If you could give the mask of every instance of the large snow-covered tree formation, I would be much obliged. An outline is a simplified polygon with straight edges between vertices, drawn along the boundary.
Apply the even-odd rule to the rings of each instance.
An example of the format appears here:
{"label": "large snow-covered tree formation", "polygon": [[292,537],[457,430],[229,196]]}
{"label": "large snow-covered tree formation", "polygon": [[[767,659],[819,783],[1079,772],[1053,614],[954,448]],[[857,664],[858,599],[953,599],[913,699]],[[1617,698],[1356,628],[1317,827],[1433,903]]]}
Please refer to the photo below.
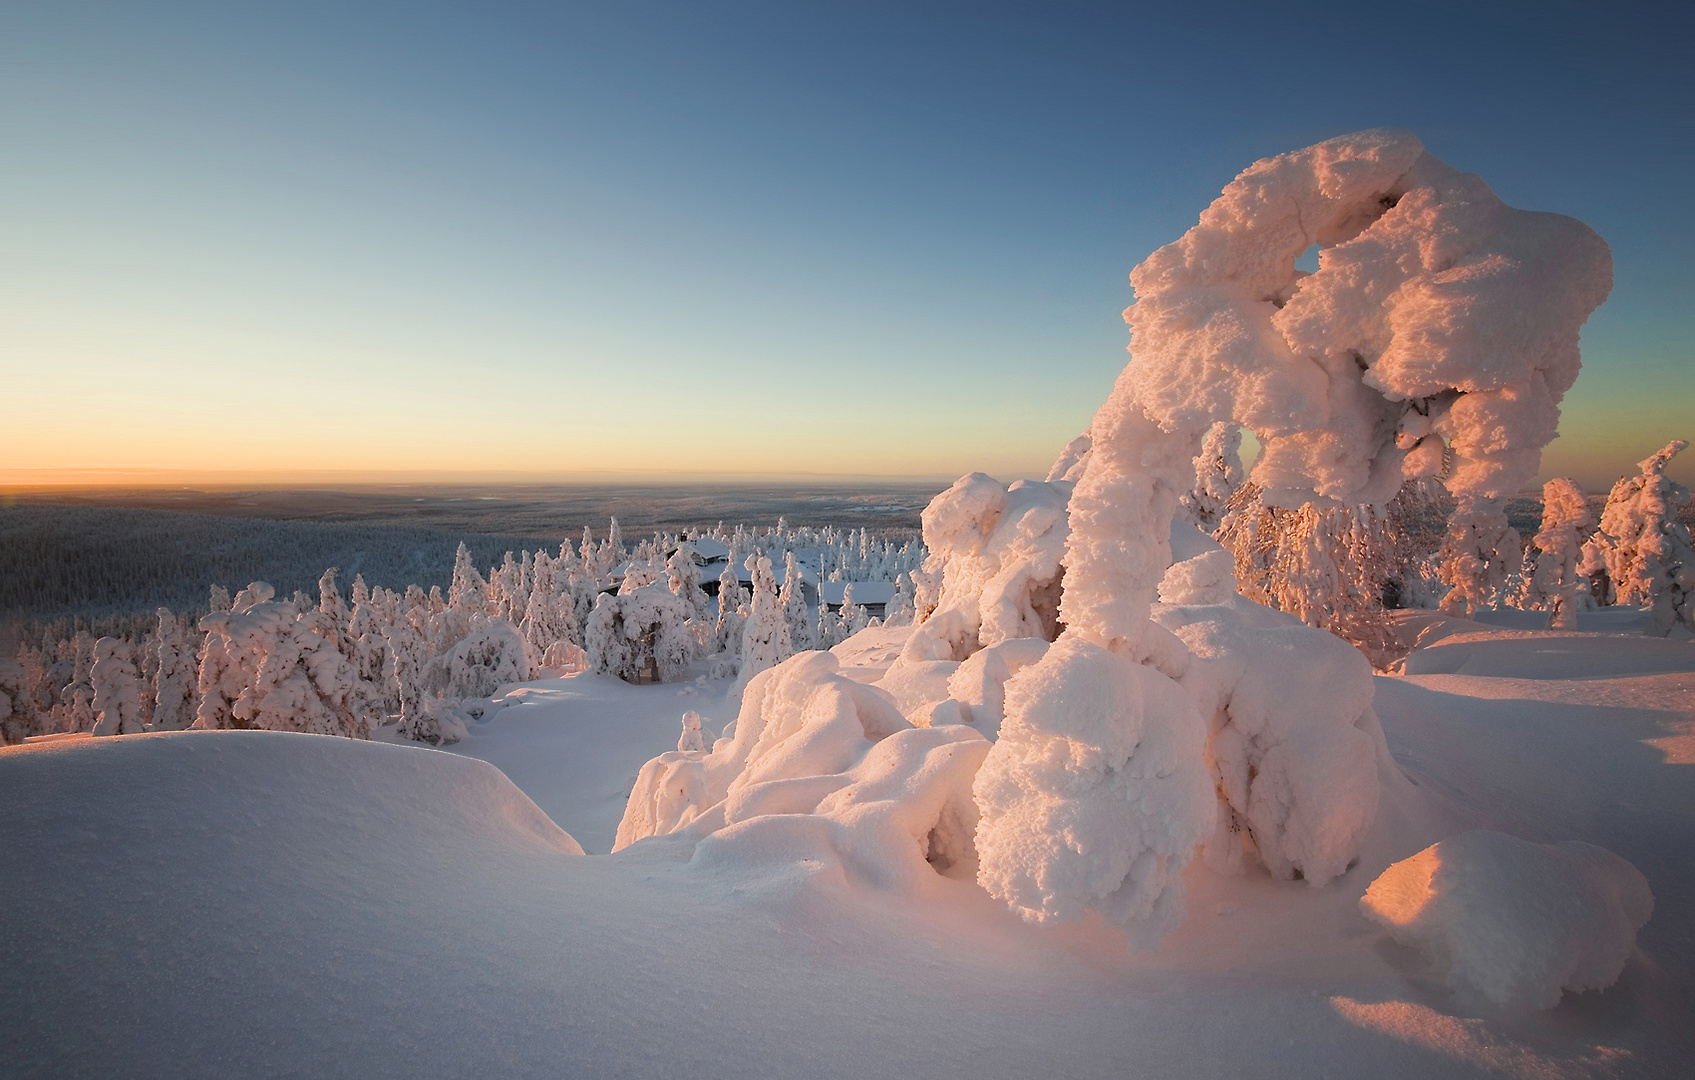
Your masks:
{"label": "large snow-covered tree formation", "polygon": [[[1062,917],[1082,902],[1115,916],[1137,938],[1168,924],[1181,904],[1180,869],[1216,821],[1203,754],[1173,750],[1200,744],[1201,711],[1168,704],[1188,697],[1172,683],[1188,669],[1187,651],[1150,618],[1157,588],[1172,559],[1167,526],[1195,481],[1194,460],[1211,425],[1229,421],[1255,433],[1263,448],[1250,477],[1271,506],[1387,504],[1406,479],[1441,474],[1448,489],[1481,513],[1529,482],[1557,425],[1559,401],[1579,373],[1578,329],[1611,289],[1611,254],[1596,233],[1571,218],[1508,208],[1480,179],[1445,166],[1407,132],[1373,129],[1258,162],[1239,175],[1182,238],[1157,251],[1132,272],[1131,358],[1096,417],[1069,507],[1059,642],[1008,687],[1006,721],[978,779],[980,882],[1031,918]],[[1136,828],[1101,830],[1094,816],[1118,814],[1126,800],[1142,807]],[[1295,263],[1313,245],[1320,247],[1318,271],[1304,274]]]}

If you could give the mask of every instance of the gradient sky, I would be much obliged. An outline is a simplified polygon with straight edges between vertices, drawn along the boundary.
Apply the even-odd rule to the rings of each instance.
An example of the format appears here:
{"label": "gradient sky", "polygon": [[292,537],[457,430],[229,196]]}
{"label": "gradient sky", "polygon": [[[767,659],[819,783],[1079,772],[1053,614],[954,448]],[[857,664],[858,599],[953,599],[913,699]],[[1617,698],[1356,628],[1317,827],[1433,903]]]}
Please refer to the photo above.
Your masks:
{"label": "gradient sky", "polygon": [[0,176],[0,480],[148,475],[109,470],[190,470],[234,479],[459,474],[571,479],[623,470],[700,474],[1037,475],[1093,414],[1125,360],[1129,268],[1188,227],[1224,184],[1255,159],[1367,126],[1405,126],[1449,164],[1481,174],[1509,204],[1578,216],[1612,244],[1616,289],[1584,330],[1584,369],[1544,468],[1599,488],[1671,437],[1695,437],[1695,136],[1690,4],[1602,9],[1595,5],[1005,4],[80,3],[58,0],[0,8],[0,122],[8,143]]}

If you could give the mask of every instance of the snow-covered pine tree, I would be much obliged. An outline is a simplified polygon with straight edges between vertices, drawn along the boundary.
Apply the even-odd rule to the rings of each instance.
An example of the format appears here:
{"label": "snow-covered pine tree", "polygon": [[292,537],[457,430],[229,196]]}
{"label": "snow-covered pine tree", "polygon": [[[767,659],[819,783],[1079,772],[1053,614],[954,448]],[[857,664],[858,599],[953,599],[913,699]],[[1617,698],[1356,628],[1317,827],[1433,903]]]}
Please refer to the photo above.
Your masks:
{"label": "snow-covered pine tree", "polygon": [[[805,600],[803,589],[803,581],[796,554],[791,548],[784,553],[784,578],[779,595],[779,600],[788,629],[790,643],[794,651],[804,651],[813,647],[813,625]],[[779,521],[779,532],[784,528],[784,522]]]}
{"label": "snow-covered pine tree", "polygon": [[1676,512],[1691,499],[1688,489],[1664,474],[1668,462],[1689,445],[1683,440],[1675,440],[1639,463],[1640,474],[1620,479],[1613,487],[1602,513],[1599,529],[1585,545],[1581,572],[1598,576],[1604,569],[1609,587],[1604,602],[1651,607],[1646,633],[1664,637],[1678,622],[1695,630],[1695,551],[1688,528],[1676,521]]}
{"label": "snow-covered pine tree", "polygon": [[140,733],[146,729],[142,718],[140,677],[132,660],[128,642],[112,637],[102,637],[95,642],[90,677],[93,693],[91,706],[95,715],[91,733],[98,736]]}
{"label": "snow-covered pine tree", "polygon": [[1448,531],[1439,555],[1439,579],[1450,587],[1439,606],[1445,614],[1467,616],[1494,606],[1500,599],[1510,577],[1522,568],[1523,541],[1509,523],[1499,501],[1492,498],[1467,496],[1461,498],[1449,522]]}
{"label": "snow-covered pine tree", "polygon": [[1537,552],[1525,599],[1526,608],[1549,611],[1549,629],[1575,629],[1577,625],[1578,593],[1583,577],[1581,570],[1583,542],[1596,522],[1586,496],[1572,478],[1553,478],[1544,485],[1541,524],[1533,542]]}
{"label": "snow-covered pine tree", "polygon": [[190,726],[194,719],[194,691],[196,679],[196,659],[194,646],[184,638],[178,618],[165,607],[157,609],[157,626],[154,644],[156,660],[152,689],[153,707],[152,728],[159,731],[181,730]]}
{"label": "snow-covered pine tree", "polygon": [[738,685],[743,686],[756,674],[775,666],[793,654],[785,614],[778,596],[771,561],[762,554],[749,555],[747,565],[752,574],[752,597],[751,612],[744,629],[741,654],[742,663],[738,676]]}

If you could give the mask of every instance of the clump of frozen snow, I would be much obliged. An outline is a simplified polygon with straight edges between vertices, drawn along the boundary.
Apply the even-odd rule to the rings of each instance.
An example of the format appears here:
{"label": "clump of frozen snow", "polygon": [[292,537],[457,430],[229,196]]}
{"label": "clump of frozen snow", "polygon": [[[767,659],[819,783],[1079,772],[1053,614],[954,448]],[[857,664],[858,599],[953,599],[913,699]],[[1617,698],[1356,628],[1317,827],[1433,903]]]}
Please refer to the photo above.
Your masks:
{"label": "clump of frozen snow", "polygon": [[1360,902],[1363,913],[1386,928],[1393,939],[1420,952],[1455,991],[1513,1009],[1545,1009],[1558,1004],[1563,990],[1584,991],[1613,985],[1634,948],[1635,935],[1653,913],[1653,898],[1646,879],[1631,863],[1602,848],[1575,840],[1544,846],[1490,831],[1472,831],[1447,839],[1387,868],[1371,885]]}
{"label": "clump of frozen snow", "polygon": [[1381,734],[1371,707],[1374,690],[1370,665],[1358,650],[1331,634],[1308,626],[1291,616],[1217,590],[1179,590],[1170,584],[1207,576],[1223,551],[1213,549],[1174,565],[1161,585],[1162,604],[1153,609],[1156,622],[1177,634],[1193,655],[1178,679],[1211,721],[1205,750],[1219,802],[1216,830],[1207,843],[1208,863],[1221,870],[1239,871],[1245,861],[1257,860],[1279,879],[1302,878],[1319,887],[1351,866],[1376,816],[1379,798],[1377,763]]}
{"label": "clump of frozen snow", "polygon": [[963,660],[979,648],[1015,638],[1051,639],[1056,636],[1062,555],[1066,537],[1066,504],[1071,492],[1070,483],[1015,481],[1009,488],[983,473],[971,473],[932,500],[922,513],[924,542],[930,554],[924,568],[932,580],[939,574],[939,590],[934,605],[909,639],[903,661]]}
{"label": "clump of frozen snow", "polygon": [[748,683],[734,726],[707,751],[687,749],[660,755],[642,767],[618,828],[614,851],[647,837],[678,833],[697,842],[695,861],[705,864],[777,859],[831,864],[881,888],[914,889],[938,872],[974,869],[973,833],[977,815],[970,784],[989,744],[969,726],[912,727],[886,692],[839,675],[839,660],[829,652],[805,652],[763,672]]}
{"label": "clump of frozen snow", "polygon": [[1134,947],[1151,945],[1183,917],[1181,871],[1212,826],[1214,795],[1202,758],[1207,726],[1190,695],[1169,678],[1069,632],[1052,644],[1038,662],[1022,669],[1006,685],[1006,719],[973,787],[982,817],[977,830],[980,884],[1027,920],[1041,923],[1079,918],[1090,908],[1100,911],[1124,929]]}
{"label": "clump of frozen snow", "polygon": [[1046,653],[1050,643],[1040,638],[1022,638],[1009,640],[980,650],[950,672],[947,683],[947,698],[960,707],[961,717],[992,741],[996,739],[1005,713],[1006,683],[1020,671],[1040,660]]}

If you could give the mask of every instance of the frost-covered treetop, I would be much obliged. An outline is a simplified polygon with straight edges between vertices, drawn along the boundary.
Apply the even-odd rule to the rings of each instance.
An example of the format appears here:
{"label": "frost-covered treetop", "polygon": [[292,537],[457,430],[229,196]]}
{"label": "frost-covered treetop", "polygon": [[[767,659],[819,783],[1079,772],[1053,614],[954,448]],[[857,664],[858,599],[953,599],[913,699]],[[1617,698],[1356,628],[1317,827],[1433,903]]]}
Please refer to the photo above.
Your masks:
{"label": "frost-covered treetop", "polygon": [[[1165,430],[1202,431],[1215,420],[1233,420],[1257,433],[1266,445],[1252,477],[1274,501],[1297,505],[1317,495],[1346,504],[1388,501],[1405,477],[1435,475],[1452,449],[1448,489],[1463,496],[1504,497],[1529,483],[1556,428],[1559,402],[1579,374],[1578,330],[1611,289],[1611,251],[1591,229],[1570,217],[1509,208],[1478,177],[1449,168],[1404,131],[1377,128],[1257,162],[1234,179],[1183,237],[1155,252],[1131,273],[1137,301],[1127,312],[1134,356],[1113,396],[1127,395]],[[1318,271],[1297,270],[1296,260],[1314,243],[1321,247]]]}

